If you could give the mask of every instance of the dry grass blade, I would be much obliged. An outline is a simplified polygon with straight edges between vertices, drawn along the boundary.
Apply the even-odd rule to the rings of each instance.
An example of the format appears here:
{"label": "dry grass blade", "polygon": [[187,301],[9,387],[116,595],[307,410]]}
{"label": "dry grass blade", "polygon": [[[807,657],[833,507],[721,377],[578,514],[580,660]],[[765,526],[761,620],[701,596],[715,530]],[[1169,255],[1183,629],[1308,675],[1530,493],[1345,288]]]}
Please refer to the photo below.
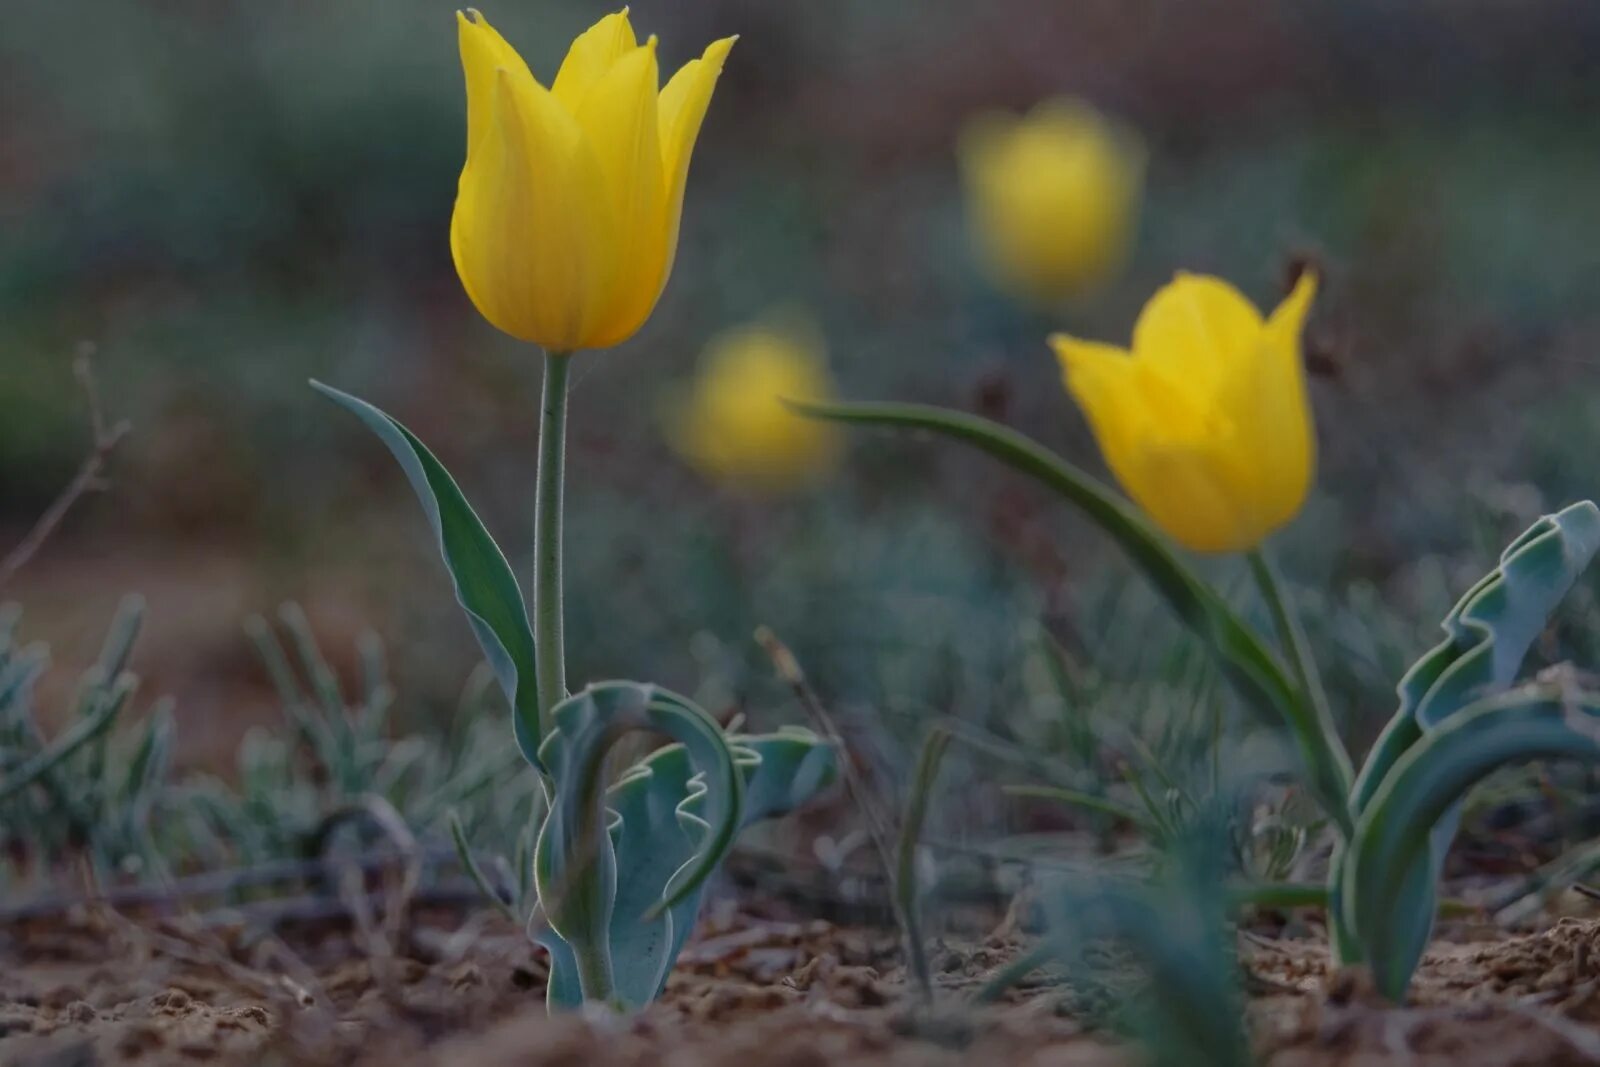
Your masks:
{"label": "dry grass blade", "polygon": [[941,730],[930,736],[924,749],[905,829],[898,850],[891,842],[891,821],[868,783],[856,768],[846,741],[833,718],[807,680],[797,658],[768,627],[758,627],[754,637],[769,656],[779,677],[788,684],[819,730],[838,751],[842,778],[850,797],[862,814],[885,876],[891,887],[892,909],[908,950],[908,963],[924,1003],[932,1000],[932,983],[915,910],[915,885],[906,883],[914,878],[914,864],[911,860],[926,804],[926,790],[950,739],[949,732]]}
{"label": "dry grass blade", "polygon": [[402,859],[397,879],[391,877],[380,927],[365,887],[365,871],[357,861],[339,864],[338,890],[340,898],[355,926],[358,942],[369,959],[376,979],[389,991],[396,986],[393,962],[421,876],[422,859],[416,838],[403,818],[390,802],[380,796],[369,794],[359,798],[352,804],[331,814],[317,832],[314,838],[325,848],[338,825],[351,819],[363,816],[372,822],[395,847]]}

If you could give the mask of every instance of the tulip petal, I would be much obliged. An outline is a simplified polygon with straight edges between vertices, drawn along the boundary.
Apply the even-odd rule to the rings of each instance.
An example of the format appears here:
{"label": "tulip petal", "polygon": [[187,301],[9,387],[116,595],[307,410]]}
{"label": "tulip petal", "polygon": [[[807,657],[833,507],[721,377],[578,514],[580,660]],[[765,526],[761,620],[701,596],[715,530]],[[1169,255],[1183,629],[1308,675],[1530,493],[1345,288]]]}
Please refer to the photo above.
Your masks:
{"label": "tulip petal", "polygon": [[1064,334],[1056,334],[1048,338],[1061,367],[1064,383],[1082,410],[1109,469],[1125,485],[1132,468],[1135,444],[1148,430],[1148,416],[1139,389],[1137,366],[1127,351],[1111,345],[1077,339]]}
{"label": "tulip petal", "polygon": [[1241,388],[1245,395],[1229,404],[1249,413],[1249,421],[1241,425],[1249,437],[1245,449],[1257,457],[1259,492],[1268,529],[1275,529],[1297,514],[1313,481],[1315,462],[1315,437],[1301,354],[1301,331],[1317,288],[1316,277],[1309,272],[1303,273],[1291,294],[1273,312],[1263,333],[1254,372],[1245,376]]}
{"label": "tulip petal", "polygon": [[728,37],[714,42],[705,49],[701,58],[689,61],[674,74],[660,94],[659,115],[665,189],[664,207],[667,225],[659,253],[661,268],[660,287],[664,287],[675,259],[683,200],[692,153],[716,84],[726,59],[737,37]]}
{"label": "tulip petal", "polygon": [[1137,136],[1075,98],[1053,98],[1040,103],[1026,117],[990,112],[980,114],[963,127],[958,146],[971,237],[986,269],[1003,290],[1045,307],[1085,292],[1112,274],[1126,258],[1134,231],[1145,156]]}
{"label": "tulip petal", "polygon": [[601,305],[591,347],[615,345],[633,334],[647,317],[659,294],[660,273],[654,250],[664,226],[664,188],[658,114],[658,72],[654,37],[622,58],[592,86],[576,116],[600,166],[602,183],[599,189],[616,224],[618,281]]}
{"label": "tulip petal", "polygon": [[533,76],[520,56],[488,22],[480,13],[473,9],[457,12],[459,48],[465,77],[468,109],[468,147],[469,159],[473,148],[491,127],[490,116],[493,104],[497,68],[511,72],[514,79],[534,81]]}
{"label": "tulip petal", "polygon": [[1203,397],[1217,390],[1228,369],[1248,359],[1254,352],[1263,325],[1259,312],[1237,289],[1219,278],[1179,272],[1173,281],[1158,291],[1146,305],[1135,325],[1132,347],[1137,359]]}
{"label": "tulip petal", "polygon": [[1199,406],[1174,383],[1115,346],[1057,335],[1049,339],[1062,366],[1065,383],[1083,410],[1109,470],[1130,497],[1176,540],[1195,551],[1229,551],[1256,526],[1248,513],[1250,469],[1239,469],[1228,446],[1235,433],[1226,417]]}
{"label": "tulip petal", "polygon": [[625,7],[619,12],[607,15],[573,41],[552,86],[552,91],[569,112],[576,114],[588,92],[621,58],[637,48],[638,43],[629,18],[629,9]]}
{"label": "tulip petal", "polygon": [[1127,477],[1118,476],[1131,497],[1159,526],[1187,549],[1204,553],[1235,552],[1255,546],[1264,534],[1241,508],[1242,503],[1226,472],[1217,467],[1213,453],[1179,445],[1169,446],[1146,441],[1132,452]]}
{"label": "tulip petal", "polygon": [[1318,287],[1318,279],[1315,273],[1309,270],[1301,273],[1292,291],[1271,314],[1265,326],[1273,342],[1274,350],[1280,358],[1294,356],[1293,362],[1299,363],[1299,342],[1302,329]]}
{"label": "tulip petal", "polygon": [[678,398],[678,407],[669,416],[669,439],[675,449],[704,473],[746,491],[780,491],[806,484],[830,469],[839,445],[833,426],[795,414],[783,400],[826,400],[833,392],[820,344],[806,323],[777,325],[757,325],[729,331],[714,341],[703,354],[693,389]]}
{"label": "tulip petal", "polygon": [[452,254],[469,297],[489,321],[509,334],[561,351],[582,346],[595,305],[594,294],[607,288],[614,273],[605,256],[615,241],[608,232],[610,219],[591,192],[600,183],[599,169],[576,122],[539,83],[501,67],[496,73],[489,120],[491,133],[480,140],[462,173],[451,229]]}

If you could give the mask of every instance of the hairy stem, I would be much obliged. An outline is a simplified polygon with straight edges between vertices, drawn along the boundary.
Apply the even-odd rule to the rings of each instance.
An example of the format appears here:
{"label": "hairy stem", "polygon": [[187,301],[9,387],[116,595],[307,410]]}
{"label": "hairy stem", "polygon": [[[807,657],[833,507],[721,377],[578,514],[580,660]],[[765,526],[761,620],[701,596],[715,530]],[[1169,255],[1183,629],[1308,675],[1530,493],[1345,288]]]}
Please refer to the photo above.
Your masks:
{"label": "hairy stem", "polygon": [[566,696],[562,587],[562,527],[566,421],[570,365],[566,353],[546,352],[538,456],[535,521],[534,633],[540,709],[545,716]]}
{"label": "hairy stem", "polygon": [[612,965],[609,955],[605,950],[585,945],[572,945],[579,977],[580,990],[585,1003],[605,1004],[611,1001],[615,992]]}

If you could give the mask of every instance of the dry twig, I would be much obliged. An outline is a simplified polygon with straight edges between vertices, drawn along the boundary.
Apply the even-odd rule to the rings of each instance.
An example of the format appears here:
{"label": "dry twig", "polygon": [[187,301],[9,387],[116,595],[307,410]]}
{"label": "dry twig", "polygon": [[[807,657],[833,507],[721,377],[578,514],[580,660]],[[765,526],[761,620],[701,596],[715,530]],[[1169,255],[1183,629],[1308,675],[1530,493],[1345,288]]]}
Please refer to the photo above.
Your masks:
{"label": "dry twig", "polygon": [[106,422],[90,358],[85,353],[74,361],[74,373],[85,395],[90,421],[91,449],[74,476],[19,543],[0,560],[0,589],[4,588],[49,539],[75,504],[86,494],[102,491],[109,486],[102,474],[112,452],[132,427],[125,419],[110,425]]}

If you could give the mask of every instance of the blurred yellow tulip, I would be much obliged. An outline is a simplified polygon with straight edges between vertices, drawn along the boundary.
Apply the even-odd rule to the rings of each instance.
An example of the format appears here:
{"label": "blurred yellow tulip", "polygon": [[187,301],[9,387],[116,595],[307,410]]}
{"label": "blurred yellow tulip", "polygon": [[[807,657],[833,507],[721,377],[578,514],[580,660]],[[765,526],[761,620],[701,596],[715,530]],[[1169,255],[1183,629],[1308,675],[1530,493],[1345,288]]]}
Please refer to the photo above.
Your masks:
{"label": "blurred yellow tulip", "polygon": [[826,423],[796,415],[783,404],[784,399],[827,400],[834,393],[819,335],[809,325],[770,323],[735,328],[714,339],[702,355],[694,383],[677,398],[668,413],[669,438],[675,449],[707,477],[741,490],[763,493],[783,492],[816,482],[833,468],[838,454],[837,432]]}
{"label": "blurred yellow tulip", "polygon": [[1295,516],[1305,501],[1313,477],[1315,442],[1302,365],[1300,334],[1316,289],[1316,278],[1304,273],[1291,293],[1267,319],[1231,285],[1217,278],[1181,273],[1147,303],[1134,329],[1132,351],[1058,335],[1051,338],[1066,385],[1084,411],[1110,470],[1135,502],[1174,539],[1194,551],[1218,553],[1252,549]]}
{"label": "blurred yellow tulip", "polygon": [[574,41],[550,89],[540,84],[514,49],[475,10],[458,14],[459,42],[467,89],[468,150],[452,218],[451,245],[457,271],[470,298],[483,315],[500,330],[558,353],[615,345],[636,333],[652,311],[671,272],[690,157],[712,92],[734,37],[715,42],[659,89],[655,37],[638,45],[626,11],[606,16]]}
{"label": "blurred yellow tulip", "polygon": [[1077,99],[1052,99],[1039,104],[1025,117],[994,112],[971,121],[958,144],[970,226],[981,257],[997,285],[1019,297],[1039,304],[1051,305],[1105,280],[1123,264],[1132,240],[1143,181],[1145,154],[1138,136]]}

